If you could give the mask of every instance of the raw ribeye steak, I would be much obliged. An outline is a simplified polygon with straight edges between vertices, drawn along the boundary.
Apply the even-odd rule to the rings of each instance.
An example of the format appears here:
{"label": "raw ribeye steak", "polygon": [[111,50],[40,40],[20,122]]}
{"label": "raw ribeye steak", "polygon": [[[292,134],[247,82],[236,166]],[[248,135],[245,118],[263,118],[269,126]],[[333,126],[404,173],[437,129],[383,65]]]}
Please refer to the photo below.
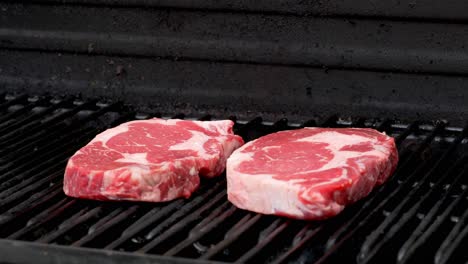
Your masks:
{"label": "raw ribeye steak", "polygon": [[233,122],[228,120],[220,121],[208,121],[168,120],[156,119],[128,122],[107,130],[97,136],[87,145],[74,154],[69,160],[66,169],[64,179],[64,190],[67,195],[74,197],[103,200],[130,200],[158,202],[171,200],[180,197],[188,198],[199,185],[199,175],[212,178],[224,172],[226,160],[233,151],[244,143],[242,138],[232,133]]}
{"label": "raw ribeye steak", "polygon": [[372,129],[348,128],[305,128],[297,130],[284,131],[271,134],[250,142],[238,149],[227,159],[227,170],[228,198],[237,207],[265,214],[272,214],[300,219],[322,219],[336,215],[348,204],[354,202],[368,194],[375,186],[383,183],[395,170],[398,160],[398,154],[393,138]]}

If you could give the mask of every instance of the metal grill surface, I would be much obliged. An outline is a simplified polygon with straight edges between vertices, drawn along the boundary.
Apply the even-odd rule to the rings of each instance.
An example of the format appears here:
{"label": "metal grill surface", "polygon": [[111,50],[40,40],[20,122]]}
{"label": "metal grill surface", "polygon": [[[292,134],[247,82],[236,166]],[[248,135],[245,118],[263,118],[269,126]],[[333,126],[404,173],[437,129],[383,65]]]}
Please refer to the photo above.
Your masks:
{"label": "metal grill surface", "polygon": [[[325,120],[311,120],[301,123],[292,123],[285,119],[268,122],[259,117],[249,121],[237,120],[235,116],[195,116],[187,117],[180,113],[136,113],[124,104],[96,101],[81,101],[74,98],[59,98],[2,95],[0,106],[0,251],[7,252],[12,241],[38,242],[46,248],[53,244],[74,248],[93,248],[103,252],[123,251],[141,259],[162,256],[160,260],[182,263],[186,258],[204,261],[266,263],[298,262],[303,263],[326,263],[344,259],[348,262],[363,263],[387,262],[412,263],[416,260],[424,262],[451,263],[467,259],[463,245],[468,239],[468,194],[467,183],[468,163],[467,128],[452,127],[444,122],[429,122],[417,121],[405,124],[394,120],[378,120],[362,118],[346,120],[333,116]],[[162,203],[99,202],[73,199],[65,196],[62,190],[63,172],[68,158],[101,131],[129,120],[150,118],[151,117],[171,117],[207,120],[229,118],[235,121],[235,132],[248,141],[272,132],[309,126],[338,127],[372,127],[395,137],[399,149],[400,159],[399,167],[392,178],[361,201],[350,206],[338,216],[325,221],[298,221],[252,213],[238,209],[227,201],[225,180],[223,176],[213,180],[203,180],[201,187],[190,199]],[[12,253],[5,261],[16,262]]]}

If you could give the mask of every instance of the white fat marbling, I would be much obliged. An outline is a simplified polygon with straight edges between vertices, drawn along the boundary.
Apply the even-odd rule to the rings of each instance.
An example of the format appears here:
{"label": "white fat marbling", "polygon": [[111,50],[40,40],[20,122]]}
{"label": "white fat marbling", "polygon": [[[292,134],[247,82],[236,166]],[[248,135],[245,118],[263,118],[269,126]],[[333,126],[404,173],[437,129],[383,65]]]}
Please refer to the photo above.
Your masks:
{"label": "white fat marbling", "polygon": [[369,140],[376,141],[367,137],[356,135],[348,135],[333,131],[323,131],[325,132],[318,133],[312,136],[299,139],[297,142],[314,142],[319,143],[330,142],[330,139],[333,139],[333,144],[329,147],[335,149],[333,150],[338,150],[345,146],[352,145],[369,142]]}
{"label": "white fat marbling", "polygon": [[129,163],[146,164],[150,164],[147,159],[147,153],[120,153],[125,157],[115,160],[115,162]]}
{"label": "white fat marbling", "polygon": [[203,133],[196,131],[190,131],[192,134],[192,138],[181,143],[170,146],[169,150],[196,150],[198,154],[202,157],[208,156],[204,150],[203,145],[208,141],[209,137]]}

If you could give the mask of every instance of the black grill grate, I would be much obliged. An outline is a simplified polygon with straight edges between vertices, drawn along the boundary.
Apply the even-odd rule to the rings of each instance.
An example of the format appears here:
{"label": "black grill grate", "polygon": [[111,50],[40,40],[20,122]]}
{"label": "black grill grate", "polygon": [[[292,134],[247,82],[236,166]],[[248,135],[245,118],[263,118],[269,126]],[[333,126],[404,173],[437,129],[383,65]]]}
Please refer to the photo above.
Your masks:
{"label": "black grill grate", "polygon": [[[416,260],[425,262],[450,263],[467,259],[463,246],[468,239],[468,194],[467,188],[468,158],[467,129],[449,127],[445,122],[403,124],[390,120],[368,120],[361,118],[349,121],[333,116],[326,120],[310,120],[301,124],[290,124],[286,118],[270,123],[257,118],[248,122],[236,121],[235,132],[249,140],[276,131],[316,125],[335,127],[355,126],[375,128],[396,137],[401,160],[396,173],[388,182],[365,199],[347,208],[341,215],[329,220],[317,222],[295,221],[277,217],[260,215],[237,209],[226,200],[225,179],[204,180],[200,189],[191,199],[158,204],[119,202],[103,202],[76,200],[65,196],[62,191],[62,175],[68,157],[85,144],[97,133],[127,120],[146,118],[162,114],[144,115],[134,113],[123,105],[93,101],[84,102],[71,98],[55,99],[23,96],[3,96],[0,102],[0,238],[53,244],[142,253],[137,256],[156,255],[228,262],[281,263],[290,261],[327,263],[341,260],[360,263],[389,262],[412,263]],[[199,119],[210,120],[212,116],[200,116]],[[9,250],[2,244],[0,251]],[[179,118],[185,118],[183,114],[174,115]]]}

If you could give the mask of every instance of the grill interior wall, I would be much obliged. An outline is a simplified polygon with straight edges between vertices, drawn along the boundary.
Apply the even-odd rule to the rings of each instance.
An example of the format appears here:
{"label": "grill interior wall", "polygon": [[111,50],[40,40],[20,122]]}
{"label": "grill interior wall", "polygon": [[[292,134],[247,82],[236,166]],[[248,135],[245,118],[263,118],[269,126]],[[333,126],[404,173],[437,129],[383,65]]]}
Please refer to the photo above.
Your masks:
{"label": "grill interior wall", "polygon": [[468,112],[466,89],[468,62],[467,44],[466,8],[463,0],[453,0],[436,7],[427,1],[387,1],[383,3],[367,0],[327,3],[323,1],[306,2],[302,1],[155,1],[36,0],[32,1],[0,1],[0,86],[7,91],[34,93],[39,90],[60,95],[78,95],[88,98],[103,96],[124,100],[144,111],[160,111],[225,115],[234,114],[245,119],[253,119],[258,113],[268,120],[277,120],[284,116],[296,121],[303,121],[311,117],[325,118],[331,115],[399,118],[409,120],[422,119],[426,120],[445,119],[462,126]]}

